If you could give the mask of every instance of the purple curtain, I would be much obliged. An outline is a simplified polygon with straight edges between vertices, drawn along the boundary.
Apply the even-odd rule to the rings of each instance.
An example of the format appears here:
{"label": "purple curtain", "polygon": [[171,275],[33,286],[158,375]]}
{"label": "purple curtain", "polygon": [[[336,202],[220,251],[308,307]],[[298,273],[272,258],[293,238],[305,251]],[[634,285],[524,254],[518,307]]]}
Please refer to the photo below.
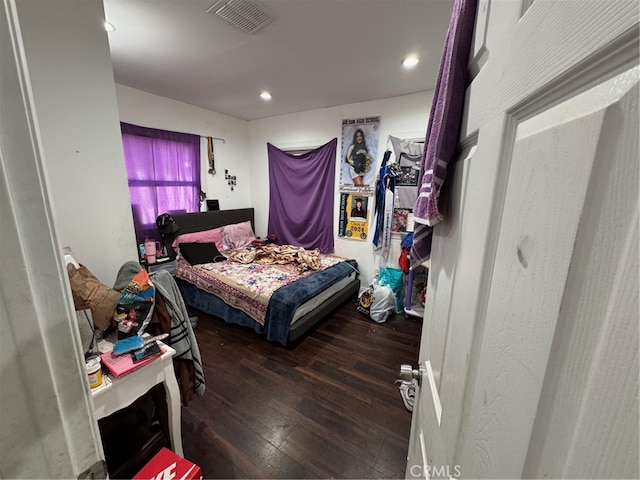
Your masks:
{"label": "purple curtain", "polygon": [[333,212],[337,137],[324,145],[303,155],[291,155],[283,152],[271,144],[267,144],[269,164],[270,195],[268,233],[276,235],[277,244],[289,244],[311,249],[317,248],[324,253],[334,253]]}
{"label": "purple curtain", "polygon": [[199,208],[200,178],[200,136],[142,127],[121,122],[123,146],[137,243],[149,238],[161,239],[154,221],[161,213],[197,212]]}
{"label": "purple curtain", "polygon": [[437,203],[440,189],[445,179],[449,162],[453,160],[458,141],[464,104],[469,54],[472,42],[477,5],[477,0],[455,0],[442,56],[428,124],[419,177],[418,194],[413,212],[415,222],[413,243],[410,255],[410,262],[412,268],[424,262],[430,258],[433,226],[442,220],[442,215],[439,211]]}

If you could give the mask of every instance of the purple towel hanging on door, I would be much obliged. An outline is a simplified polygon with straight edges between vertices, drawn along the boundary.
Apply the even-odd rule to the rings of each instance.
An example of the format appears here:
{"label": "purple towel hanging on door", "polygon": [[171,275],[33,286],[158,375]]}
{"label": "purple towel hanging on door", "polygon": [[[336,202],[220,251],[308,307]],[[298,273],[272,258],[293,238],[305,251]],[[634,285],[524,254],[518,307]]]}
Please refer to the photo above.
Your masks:
{"label": "purple towel hanging on door", "polygon": [[432,234],[432,227],[443,219],[437,204],[441,186],[445,179],[449,162],[453,159],[458,141],[465,97],[467,67],[474,28],[477,0],[455,0],[449,27],[444,47],[427,129],[418,185],[418,195],[413,211],[415,223],[414,232],[414,240],[410,255],[411,267],[417,266],[430,258]]}

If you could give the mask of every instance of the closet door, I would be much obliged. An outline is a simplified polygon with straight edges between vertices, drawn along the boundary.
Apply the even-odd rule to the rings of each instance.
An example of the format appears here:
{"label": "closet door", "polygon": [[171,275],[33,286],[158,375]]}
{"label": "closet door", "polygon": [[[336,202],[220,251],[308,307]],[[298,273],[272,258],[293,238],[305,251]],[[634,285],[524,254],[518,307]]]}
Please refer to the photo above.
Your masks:
{"label": "closet door", "polygon": [[638,127],[638,4],[634,1],[479,1],[470,69],[474,77],[467,94],[459,159],[450,172],[441,202],[446,220],[435,226],[427,300],[419,361],[422,371],[412,423],[406,478],[459,476],[471,478],[570,477],[638,477],[638,213]]}

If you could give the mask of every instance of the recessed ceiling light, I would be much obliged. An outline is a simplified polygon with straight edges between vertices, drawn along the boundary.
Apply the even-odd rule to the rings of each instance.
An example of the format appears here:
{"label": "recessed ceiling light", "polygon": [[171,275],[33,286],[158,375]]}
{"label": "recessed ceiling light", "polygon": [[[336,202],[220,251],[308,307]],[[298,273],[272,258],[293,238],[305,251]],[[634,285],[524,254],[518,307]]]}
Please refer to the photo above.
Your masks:
{"label": "recessed ceiling light", "polygon": [[417,55],[412,54],[412,55],[407,56],[402,62],[403,67],[407,68],[409,69],[414,67],[419,63],[419,59]]}
{"label": "recessed ceiling light", "polygon": [[116,29],[114,25],[109,22],[105,21],[104,23],[104,27],[107,32],[114,32]]}
{"label": "recessed ceiling light", "polygon": [[271,99],[272,98],[271,94],[267,91],[263,91],[260,93],[260,97],[264,100],[267,101]]}

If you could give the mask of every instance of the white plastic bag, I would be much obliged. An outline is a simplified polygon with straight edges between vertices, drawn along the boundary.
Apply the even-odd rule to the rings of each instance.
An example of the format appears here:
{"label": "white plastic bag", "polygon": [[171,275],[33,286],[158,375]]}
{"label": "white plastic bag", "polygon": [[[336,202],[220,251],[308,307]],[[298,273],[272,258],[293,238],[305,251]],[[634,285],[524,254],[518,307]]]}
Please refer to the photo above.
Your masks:
{"label": "white plastic bag", "polygon": [[378,323],[385,322],[390,314],[395,311],[396,305],[396,298],[394,293],[388,285],[382,286],[375,282],[373,283],[373,301],[369,309],[369,314],[372,320]]}
{"label": "white plastic bag", "polygon": [[370,286],[360,293],[357,304],[357,310],[367,316],[371,315],[370,314],[370,307],[373,302],[374,298],[373,294],[374,292],[374,285],[370,285]]}

